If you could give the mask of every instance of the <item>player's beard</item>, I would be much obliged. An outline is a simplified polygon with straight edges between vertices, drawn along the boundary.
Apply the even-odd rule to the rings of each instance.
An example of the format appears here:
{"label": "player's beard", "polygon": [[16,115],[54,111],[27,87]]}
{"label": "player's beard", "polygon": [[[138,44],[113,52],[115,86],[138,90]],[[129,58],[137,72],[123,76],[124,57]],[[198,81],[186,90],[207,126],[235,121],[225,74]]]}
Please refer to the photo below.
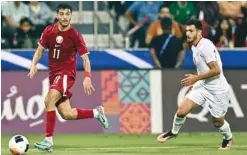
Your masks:
{"label": "player's beard", "polygon": [[61,25],[63,28],[67,28],[69,26],[69,22],[68,21],[65,25],[62,21]]}
{"label": "player's beard", "polygon": [[[70,20],[65,20],[67,21],[60,20],[59,23],[63,28],[67,28],[70,24]],[[65,23],[66,21],[66,25]]]}
{"label": "player's beard", "polygon": [[196,33],[196,35],[191,38],[193,39],[189,40],[187,39],[188,44],[189,43],[193,43],[196,39],[197,40],[198,33]]}
{"label": "player's beard", "polygon": [[192,42],[196,39],[195,38],[194,36],[192,40],[189,40],[187,37],[187,42],[190,43],[194,43]]}
{"label": "player's beard", "polygon": [[192,43],[197,40],[197,34],[193,37],[192,42]]}

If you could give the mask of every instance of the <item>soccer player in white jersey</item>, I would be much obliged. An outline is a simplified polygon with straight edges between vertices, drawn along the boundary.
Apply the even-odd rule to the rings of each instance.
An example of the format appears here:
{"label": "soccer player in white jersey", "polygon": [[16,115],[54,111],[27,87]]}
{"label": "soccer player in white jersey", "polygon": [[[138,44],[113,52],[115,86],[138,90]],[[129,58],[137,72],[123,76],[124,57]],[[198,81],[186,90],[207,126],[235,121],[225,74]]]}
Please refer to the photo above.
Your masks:
{"label": "soccer player in white jersey", "polygon": [[197,75],[190,74],[186,74],[184,79],[181,81],[181,85],[190,87],[191,89],[185,97],[181,102],[174,117],[172,129],[169,132],[161,134],[157,139],[160,142],[164,142],[172,138],[176,137],[180,129],[185,122],[187,114],[191,112],[195,107],[201,106],[207,103],[209,104],[208,108],[212,116],[212,125],[220,131],[224,137],[221,147],[218,149],[228,150],[231,146],[233,137],[231,131],[229,123],[224,118],[228,108],[229,98],[229,85],[223,73],[222,64],[220,56],[216,48],[213,43],[209,40],[202,37],[202,26],[200,21],[192,19],[187,22],[186,27],[186,31],[187,41],[192,44],[193,60],[197,70]]}

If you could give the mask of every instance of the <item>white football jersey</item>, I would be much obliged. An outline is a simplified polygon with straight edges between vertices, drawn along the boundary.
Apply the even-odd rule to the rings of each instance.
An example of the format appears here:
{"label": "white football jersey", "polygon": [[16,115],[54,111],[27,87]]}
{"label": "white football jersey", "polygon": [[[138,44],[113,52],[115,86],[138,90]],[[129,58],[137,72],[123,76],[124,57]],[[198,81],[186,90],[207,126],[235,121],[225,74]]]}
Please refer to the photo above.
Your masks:
{"label": "white football jersey", "polygon": [[192,49],[193,55],[193,60],[197,70],[197,73],[198,75],[209,71],[210,69],[207,64],[210,62],[215,61],[216,61],[219,67],[220,67],[221,73],[217,76],[202,80],[198,81],[199,82],[195,84],[198,86],[201,86],[208,90],[209,91],[214,94],[218,94],[227,92],[229,89],[229,85],[223,73],[222,64],[222,62],[219,53],[217,49],[211,41],[205,38],[202,38],[196,46],[193,45],[191,49]]}

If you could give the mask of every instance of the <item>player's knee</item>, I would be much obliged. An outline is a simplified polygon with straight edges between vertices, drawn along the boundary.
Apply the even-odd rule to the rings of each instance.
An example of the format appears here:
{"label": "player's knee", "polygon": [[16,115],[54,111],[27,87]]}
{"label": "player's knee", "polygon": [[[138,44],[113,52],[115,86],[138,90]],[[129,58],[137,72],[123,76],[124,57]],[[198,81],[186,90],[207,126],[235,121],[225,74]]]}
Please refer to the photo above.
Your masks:
{"label": "player's knee", "polygon": [[186,109],[181,107],[179,107],[176,114],[177,114],[177,116],[182,118],[185,117],[186,117],[187,113]]}
{"label": "player's knee", "polygon": [[50,107],[54,107],[55,105],[55,101],[50,97],[46,97],[45,100],[45,104],[46,110],[48,108],[49,110]]}
{"label": "player's knee", "polygon": [[72,119],[72,112],[71,114],[70,110],[67,110],[60,113],[60,114],[63,119],[68,120]]}
{"label": "player's knee", "polygon": [[45,99],[44,103],[45,101],[45,107],[47,108],[49,104],[50,100],[51,99],[47,96],[46,95]]}
{"label": "player's knee", "polygon": [[219,119],[213,119],[213,121],[212,122],[214,127],[216,128],[220,128],[224,123],[225,122]]}
{"label": "player's knee", "polygon": [[67,112],[60,112],[61,117],[66,120],[67,120]]}
{"label": "player's knee", "polygon": [[48,94],[45,98],[45,104],[46,108],[50,106],[56,106],[54,105],[58,102],[59,98],[52,94]]}
{"label": "player's knee", "polygon": [[177,112],[177,116],[180,117],[186,117],[189,112],[195,107],[195,103],[190,100],[186,98],[184,98],[181,102],[178,108]]}

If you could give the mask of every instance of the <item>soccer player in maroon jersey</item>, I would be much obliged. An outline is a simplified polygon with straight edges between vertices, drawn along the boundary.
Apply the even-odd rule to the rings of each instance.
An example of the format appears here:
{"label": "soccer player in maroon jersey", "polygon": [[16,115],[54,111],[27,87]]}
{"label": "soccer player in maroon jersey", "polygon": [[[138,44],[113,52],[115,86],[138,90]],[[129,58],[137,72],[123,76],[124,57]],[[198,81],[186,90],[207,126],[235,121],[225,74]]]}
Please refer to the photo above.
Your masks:
{"label": "soccer player in maroon jersey", "polygon": [[74,120],[90,118],[95,118],[100,121],[104,128],[109,128],[109,124],[104,112],[102,105],[94,109],[89,109],[71,108],[70,101],[72,94],[69,89],[73,86],[76,76],[76,52],[78,51],[82,59],[85,72],[85,77],[83,83],[84,90],[87,95],[89,95],[95,90],[91,82],[91,69],[90,62],[88,56],[88,50],[82,37],[80,33],[75,30],[70,24],[71,19],[72,15],[72,7],[67,4],[59,4],[57,8],[57,23],[47,26],[43,32],[40,39],[38,47],[34,55],[30,71],[28,75],[32,79],[38,70],[36,66],[41,57],[45,48],[49,50],[49,74],[50,88],[48,93],[45,98],[46,116],[46,130],[45,139],[41,142],[33,145],[40,150],[50,152],[53,148],[53,135],[55,126],[56,114],[55,110],[57,109],[59,113],[64,119],[69,120]]}

